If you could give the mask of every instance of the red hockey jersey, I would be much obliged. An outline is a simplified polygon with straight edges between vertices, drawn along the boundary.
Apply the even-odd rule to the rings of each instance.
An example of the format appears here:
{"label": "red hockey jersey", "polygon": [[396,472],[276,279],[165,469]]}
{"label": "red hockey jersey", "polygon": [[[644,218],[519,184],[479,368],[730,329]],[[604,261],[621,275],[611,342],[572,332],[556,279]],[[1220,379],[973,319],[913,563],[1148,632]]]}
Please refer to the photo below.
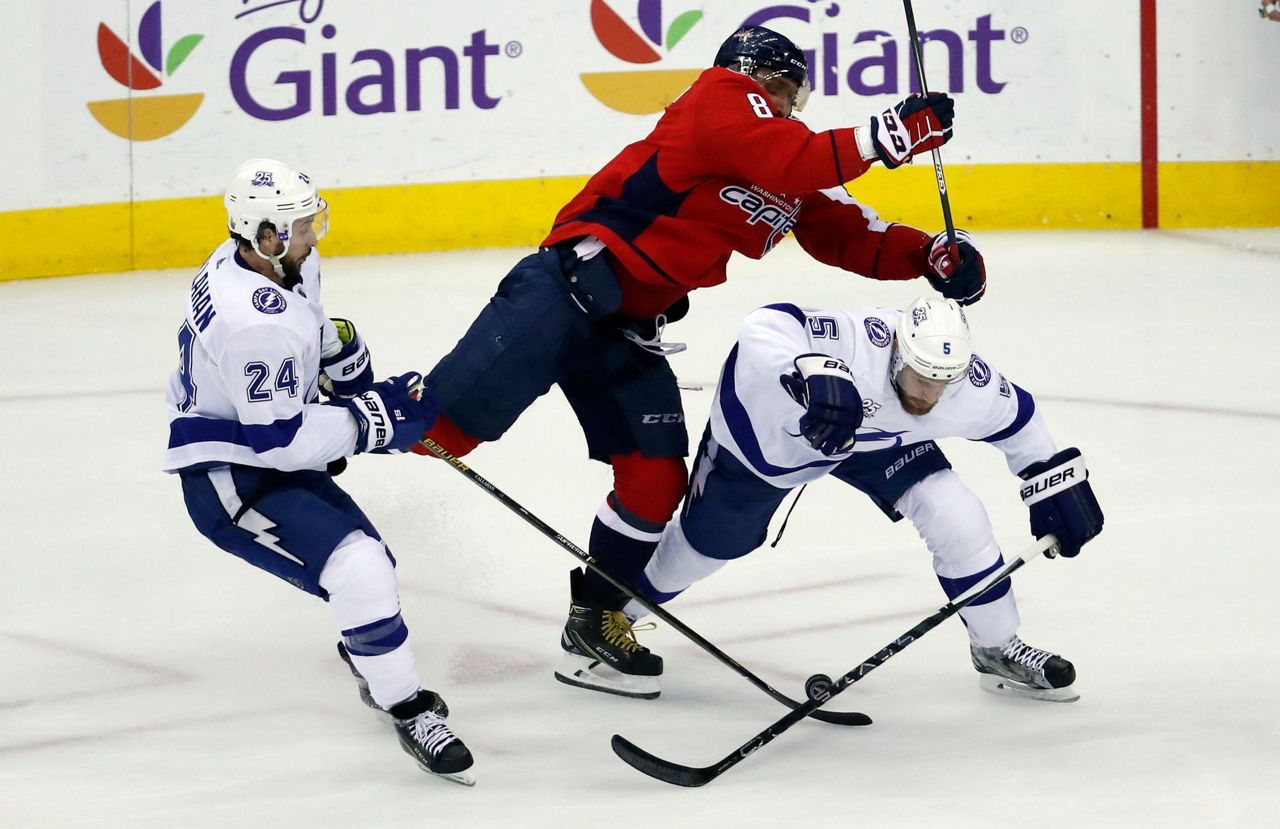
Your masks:
{"label": "red hockey jersey", "polygon": [[925,274],[930,236],[913,228],[885,223],[850,197],[841,185],[863,174],[871,164],[860,157],[852,127],[815,133],[799,121],[774,117],[761,86],[750,78],[723,68],[708,69],[666,111],[649,137],[623,148],[560,212],[543,246],[592,234],[606,244],[623,289],[622,315],[639,319],[654,317],[693,289],[724,283],[726,265],[733,250],[758,260],[791,231],[805,250],[819,261],[877,279],[907,279]]}

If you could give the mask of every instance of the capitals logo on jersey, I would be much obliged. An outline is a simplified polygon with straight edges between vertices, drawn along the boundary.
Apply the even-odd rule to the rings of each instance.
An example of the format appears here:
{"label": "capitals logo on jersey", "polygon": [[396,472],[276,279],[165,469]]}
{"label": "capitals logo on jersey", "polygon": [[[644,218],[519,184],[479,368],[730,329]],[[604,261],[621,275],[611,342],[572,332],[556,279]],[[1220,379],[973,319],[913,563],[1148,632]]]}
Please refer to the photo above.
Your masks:
{"label": "capitals logo on jersey", "polygon": [[747,225],[762,223],[770,227],[773,231],[767,239],[762,253],[767,253],[794,227],[797,221],[801,204],[799,199],[788,199],[770,193],[755,185],[751,185],[750,189],[735,185],[722,188],[719,195],[724,202],[736,206],[747,214]]}

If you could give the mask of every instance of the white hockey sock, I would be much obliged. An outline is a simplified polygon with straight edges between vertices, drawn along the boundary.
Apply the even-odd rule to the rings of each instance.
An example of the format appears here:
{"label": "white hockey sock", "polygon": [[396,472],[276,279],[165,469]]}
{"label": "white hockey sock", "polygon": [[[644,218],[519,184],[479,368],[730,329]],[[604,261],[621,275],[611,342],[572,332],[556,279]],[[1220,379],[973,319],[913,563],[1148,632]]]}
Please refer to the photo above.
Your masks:
{"label": "white hockey sock", "polygon": [[320,584],[329,594],[329,608],[355,665],[368,682],[371,695],[380,706],[387,708],[414,695],[421,685],[407,631],[401,619],[397,584],[394,569],[382,543],[360,531],[353,531],[338,544],[321,573]]}
{"label": "white hockey sock", "polygon": [[[728,560],[710,558],[695,549],[685,535],[678,515],[675,520],[669,522],[663,532],[656,550],[644,570],[639,588],[651,601],[662,603],[681,593],[695,582],[707,577],[724,566]],[[633,599],[624,606],[624,613],[633,618],[641,618],[649,611]]]}
{"label": "white hockey sock", "polygon": [[959,614],[965,622],[971,641],[980,647],[1003,647],[1016,633],[1021,623],[1013,592],[1011,590],[1003,596],[991,603],[975,606],[971,605],[960,610]]}
{"label": "white hockey sock", "polygon": [[[911,487],[895,505],[900,512],[910,519],[933,555],[933,569],[950,597],[958,595],[985,578],[977,575],[994,569],[1001,555],[989,518],[981,502],[953,471],[948,469],[934,473]],[[1004,646],[1017,630],[1020,621],[1011,585],[999,598],[964,608],[960,612],[972,641],[982,647]],[[992,593],[999,594],[1002,588],[997,587]]]}

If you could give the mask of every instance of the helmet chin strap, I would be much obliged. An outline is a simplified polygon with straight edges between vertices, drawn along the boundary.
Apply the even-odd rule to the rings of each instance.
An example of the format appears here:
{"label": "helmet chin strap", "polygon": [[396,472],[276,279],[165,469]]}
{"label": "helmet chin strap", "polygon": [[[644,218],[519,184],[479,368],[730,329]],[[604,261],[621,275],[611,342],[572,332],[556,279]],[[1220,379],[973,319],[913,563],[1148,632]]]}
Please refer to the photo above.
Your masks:
{"label": "helmet chin strap", "polygon": [[[264,252],[259,246],[256,236],[251,239],[251,245],[256,254],[270,263],[273,270],[280,279],[286,283],[284,287],[293,288],[289,283],[297,281],[289,278],[284,271],[283,266],[282,259],[288,248],[286,239],[281,240],[284,245],[282,253],[278,255],[271,255]],[[278,234],[276,238],[280,238]]]}

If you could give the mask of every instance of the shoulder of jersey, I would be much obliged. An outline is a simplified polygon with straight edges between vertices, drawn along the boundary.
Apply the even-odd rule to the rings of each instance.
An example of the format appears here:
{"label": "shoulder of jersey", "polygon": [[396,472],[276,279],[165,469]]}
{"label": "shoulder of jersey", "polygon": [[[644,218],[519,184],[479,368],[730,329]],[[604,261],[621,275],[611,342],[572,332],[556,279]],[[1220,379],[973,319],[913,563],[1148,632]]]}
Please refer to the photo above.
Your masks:
{"label": "shoulder of jersey", "polygon": [[762,92],[761,87],[757,82],[746,76],[722,67],[713,67],[701,73],[691,89],[700,96],[706,95],[715,98],[726,98],[750,92]]}
{"label": "shoulder of jersey", "polygon": [[288,309],[293,294],[272,283],[260,274],[245,267],[236,260],[234,246],[220,246],[211,259],[209,271],[214,306],[224,326],[232,328],[241,328],[281,319]]}
{"label": "shoulder of jersey", "polygon": [[878,348],[887,349],[891,347],[896,323],[901,312],[896,309],[872,307],[852,311],[845,315],[854,335],[862,338]]}

